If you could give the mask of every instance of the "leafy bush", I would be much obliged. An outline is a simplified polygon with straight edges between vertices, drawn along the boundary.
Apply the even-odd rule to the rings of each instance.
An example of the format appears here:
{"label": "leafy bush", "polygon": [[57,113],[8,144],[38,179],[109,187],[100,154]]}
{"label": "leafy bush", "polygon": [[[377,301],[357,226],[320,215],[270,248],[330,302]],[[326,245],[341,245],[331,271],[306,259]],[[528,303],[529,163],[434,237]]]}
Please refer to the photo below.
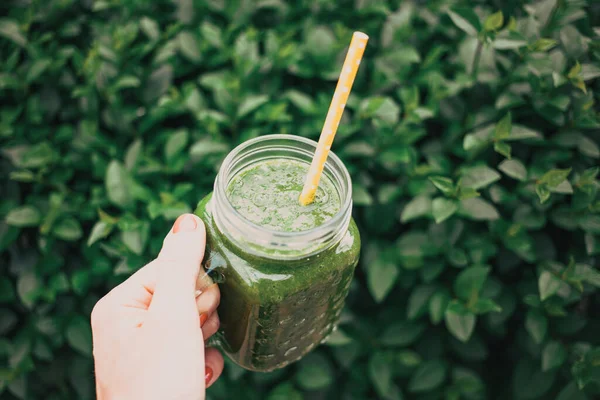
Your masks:
{"label": "leafy bush", "polygon": [[363,252],[339,330],[325,344],[294,366],[268,374],[250,373],[228,363],[223,378],[208,392],[211,399],[239,398],[298,399],[304,398],[467,399],[498,398],[580,400],[598,396],[600,376],[600,271],[600,202],[598,196],[600,120],[597,108],[600,46],[598,2],[579,0],[545,0],[537,2],[382,1],[180,0],[51,0],[10,2],[0,5],[0,141],[0,210],[0,398],[93,399],[93,381],[89,316],[93,303],[157,253],[163,237],[178,214],[189,211],[210,190],[222,157],[238,143],[261,134],[288,133],[317,139],[352,30],[361,30],[372,36],[334,146],[353,175],[355,214],[364,241]]}

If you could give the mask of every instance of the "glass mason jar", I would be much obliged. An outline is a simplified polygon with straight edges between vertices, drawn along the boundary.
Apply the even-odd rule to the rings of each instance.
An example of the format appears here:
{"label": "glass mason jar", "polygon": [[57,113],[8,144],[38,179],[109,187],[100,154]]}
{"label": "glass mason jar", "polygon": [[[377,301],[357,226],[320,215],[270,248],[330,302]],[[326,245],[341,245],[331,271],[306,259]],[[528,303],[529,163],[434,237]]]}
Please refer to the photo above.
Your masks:
{"label": "glass mason jar", "polygon": [[336,154],[330,154],[323,172],[331,181],[338,192],[341,204],[338,213],[317,228],[298,232],[285,232],[270,230],[250,222],[234,209],[226,194],[228,183],[244,168],[254,163],[270,159],[290,159],[310,163],[317,143],[308,139],[291,135],[267,135],[247,141],[230,152],[222,164],[214,184],[213,192],[200,201],[195,212],[206,224],[207,246],[203,266],[218,281],[221,292],[221,301],[218,309],[221,325],[216,339],[223,351],[237,364],[249,370],[268,371],[283,367],[299,359],[324,340],[336,326],[359,258],[360,244],[359,232],[351,216],[352,204],[351,180],[347,170]]}

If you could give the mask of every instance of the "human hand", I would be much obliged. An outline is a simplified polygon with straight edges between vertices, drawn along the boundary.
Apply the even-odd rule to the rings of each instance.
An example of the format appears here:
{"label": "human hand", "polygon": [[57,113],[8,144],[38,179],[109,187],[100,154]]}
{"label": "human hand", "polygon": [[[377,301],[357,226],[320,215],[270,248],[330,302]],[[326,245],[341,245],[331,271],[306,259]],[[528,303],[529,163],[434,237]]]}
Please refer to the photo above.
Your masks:
{"label": "human hand", "polygon": [[213,348],[205,348],[205,340],[217,331],[220,324],[216,310],[220,299],[219,288],[204,273],[199,281],[204,283],[202,293],[196,297],[196,284],[205,248],[206,234],[204,223],[193,214],[184,214],[178,218],[173,227],[164,240],[162,249],[157,258],[142,268],[98,301],[92,312],[93,351],[95,364],[97,399],[102,400],[205,399],[205,389],[219,377],[223,368],[223,359],[219,351]]}

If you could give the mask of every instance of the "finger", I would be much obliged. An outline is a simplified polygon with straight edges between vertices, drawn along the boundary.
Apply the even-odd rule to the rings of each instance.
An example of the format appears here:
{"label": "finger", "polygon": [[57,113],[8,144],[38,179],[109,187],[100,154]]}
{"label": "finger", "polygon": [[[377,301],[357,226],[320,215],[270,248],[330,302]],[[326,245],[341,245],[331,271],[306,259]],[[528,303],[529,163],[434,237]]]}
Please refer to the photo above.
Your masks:
{"label": "finger", "polygon": [[224,362],[223,358],[221,354],[217,349],[213,348],[207,348],[205,354],[205,364],[206,374],[205,372],[206,386],[207,388],[213,384],[220,376],[223,370]]}
{"label": "finger", "polygon": [[[173,227],[164,240],[160,254],[152,263],[156,269],[156,279],[154,283],[152,300],[148,309],[150,316],[154,316],[165,324],[165,318],[175,325],[195,323],[198,328],[198,314],[195,298],[195,288],[200,266],[204,253],[206,238],[204,225],[200,219],[192,214],[184,214],[178,218]],[[196,318],[190,318],[192,313]]]}
{"label": "finger", "polygon": [[[220,293],[218,285],[214,284],[205,289],[196,299],[196,303],[199,315],[201,319],[203,318],[206,320],[217,308],[220,302]],[[203,314],[206,317],[202,317]]]}
{"label": "finger", "polygon": [[220,320],[217,312],[214,312],[203,324],[201,324],[204,341],[208,339],[218,331],[220,324]]}

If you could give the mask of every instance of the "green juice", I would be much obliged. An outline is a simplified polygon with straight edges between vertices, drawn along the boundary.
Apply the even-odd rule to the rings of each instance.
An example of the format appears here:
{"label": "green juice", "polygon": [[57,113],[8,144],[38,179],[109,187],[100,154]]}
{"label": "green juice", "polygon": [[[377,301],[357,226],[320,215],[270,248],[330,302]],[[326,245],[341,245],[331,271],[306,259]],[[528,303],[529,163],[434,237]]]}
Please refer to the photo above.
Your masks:
{"label": "green juice", "polygon": [[[279,260],[276,251],[269,249],[258,255],[248,247],[235,243],[219,230],[214,218],[216,209],[213,196],[210,194],[199,203],[196,213],[205,222],[207,230],[207,250],[205,258],[205,268],[220,276],[221,303],[218,309],[221,325],[218,337],[221,347],[234,362],[249,370],[268,371],[282,367],[300,358],[327,337],[335,327],[344,304],[359,255],[360,241],[357,228],[353,220],[346,224],[340,240],[307,256],[302,256],[302,251],[292,260]],[[225,193],[233,209],[243,221],[273,232],[302,233],[327,223],[339,212],[342,204],[338,190],[330,178],[323,174],[314,203],[303,208],[298,201],[309,165],[303,161],[284,158],[276,158],[256,162],[238,171],[227,183]]]}
{"label": "green juice", "polygon": [[299,198],[309,166],[301,161],[280,159],[264,161],[246,168],[237,175],[228,186],[227,195],[234,209],[250,221],[265,228],[277,231],[292,232],[303,231],[317,227],[333,217],[340,209],[340,198],[331,181],[325,176],[321,181],[312,204],[305,206],[300,205]]}

